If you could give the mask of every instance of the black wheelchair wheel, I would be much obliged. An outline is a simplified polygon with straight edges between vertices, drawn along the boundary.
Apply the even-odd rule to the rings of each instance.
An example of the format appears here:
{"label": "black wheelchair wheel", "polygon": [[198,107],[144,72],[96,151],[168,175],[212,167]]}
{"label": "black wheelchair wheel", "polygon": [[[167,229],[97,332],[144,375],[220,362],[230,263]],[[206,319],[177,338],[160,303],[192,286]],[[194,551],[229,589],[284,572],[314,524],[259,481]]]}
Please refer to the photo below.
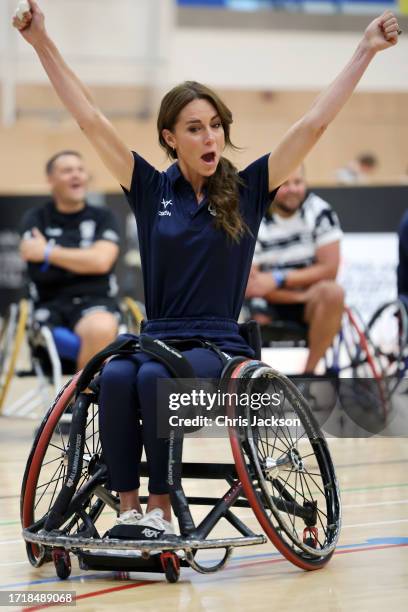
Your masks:
{"label": "black wheelchair wheel", "polygon": [[334,350],[337,354],[338,372],[340,376],[339,395],[346,413],[358,424],[372,433],[376,433],[382,429],[391,411],[391,397],[388,378],[385,373],[379,353],[369,333],[360,316],[356,310],[346,307],[341,331],[336,340]]}
{"label": "black wheelchair wheel", "polygon": [[[20,502],[21,523],[24,528],[43,524],[58,495],[61,490],[67,474],[67,462],[69,446],[69,439],[65,426],[64,415],[72,408],[78,374],[64,386],[47,413],[37,431],[24,473]],[[81,474],[76,490],[80,490],[85,485],[101,455],[101,445],[99,437],[98,414],[98,403],[90,403],[85,432],[84,457]],[[98,497],[91,495],[84,503],[78,512],[69,517],[61,527],[62,533],[72,535],[84,530],[85,522],[89,524],[88,518],[94,523],[99,517],[105,505]],[[33,543],[26,543],[27,555],[31,564],[38,567],[45,561],[52,561],[50,551]]]}
{"label": "black wheelchair wheel", "polygon": [[399,299],[383,304],[372,316],[367,327],[368,333],[372,341],[375,346],[383,367],[386,376],[389,381],[389,391],[391,395],[395,392],[400,383],[404,377],[408,367],[408,315],[407,306]]}
{"label": "black wheelchair wheel", "polygon": [[[267,394],[275,400],[255,411],[249,406],[238,408],[236,401],[229,404],[230,427],[229,431],[232,450],[237,471],[245,494],[260,524],[271,541],[288,560],[304,570],[314,570],[323,567],[331,558],[339,537],[341,522],[341,507],[339,490],[334,467],[326,441],[304,398],[289,379],[260,362],[247,362],[237,366],[231,376],[235,383],[229,386],[231,390],[250,397],[255,393]],[[293,426],[287,420],[292,418]]]}

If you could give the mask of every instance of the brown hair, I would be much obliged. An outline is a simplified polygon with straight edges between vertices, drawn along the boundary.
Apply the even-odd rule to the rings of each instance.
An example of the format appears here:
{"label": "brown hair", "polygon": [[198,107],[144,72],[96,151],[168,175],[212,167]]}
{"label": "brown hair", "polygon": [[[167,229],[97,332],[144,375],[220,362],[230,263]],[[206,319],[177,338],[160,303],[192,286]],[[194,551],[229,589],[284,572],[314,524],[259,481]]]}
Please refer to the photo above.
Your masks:
{"label": "brown hair", "polygon": [[[215,221],[215,226],[223,230],[233,241],[238,242],[248,228],[242,218],[239,209],[239,186],[242,182],[234,165],[226,157],[221,157],[215,172],[208,180],[207,185],[208,200],[216,212]],[[232,122],[232,113],[216,93],[207,87],[195,81],[187,81],[171,89],[164,97],[161,103],[157,121],[157,126],[160,145],[164,148],[171,159],[177,159],[177,152],[168,145],[163,136],[162,131],[166,129],[173,131],[179,115],[183,108],[192,101],[198,99],[205,99],[213,105],[220,117],[224,132],[226,145],[236,149],[230,138],[230,126]]]}

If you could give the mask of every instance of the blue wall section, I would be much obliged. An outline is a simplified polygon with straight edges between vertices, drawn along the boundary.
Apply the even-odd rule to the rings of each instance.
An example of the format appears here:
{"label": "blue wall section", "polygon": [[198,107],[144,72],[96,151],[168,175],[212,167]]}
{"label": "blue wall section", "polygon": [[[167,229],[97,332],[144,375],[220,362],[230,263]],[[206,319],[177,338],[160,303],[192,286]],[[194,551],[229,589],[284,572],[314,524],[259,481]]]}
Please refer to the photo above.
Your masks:
{"label": "blue wall section", "polygon": [[303,11],[307,11],[312,5],[316,5],[312,12],[316,12],[318,5],[324,5],[327,13],[327,6],[333,4],[333,11],[342,11],[347,12],[351,10],[356,14],[358,5],[373,5],[373,11],[377,12],[379,6],[392,9],[399,10],[399,0],[299,0],[176,0],[180,6],[196,7],[223,8],[250,10],[256,11],[263,8],[274,7],[278,7],[281,9],[286,7],[292,10],[297,6]]}

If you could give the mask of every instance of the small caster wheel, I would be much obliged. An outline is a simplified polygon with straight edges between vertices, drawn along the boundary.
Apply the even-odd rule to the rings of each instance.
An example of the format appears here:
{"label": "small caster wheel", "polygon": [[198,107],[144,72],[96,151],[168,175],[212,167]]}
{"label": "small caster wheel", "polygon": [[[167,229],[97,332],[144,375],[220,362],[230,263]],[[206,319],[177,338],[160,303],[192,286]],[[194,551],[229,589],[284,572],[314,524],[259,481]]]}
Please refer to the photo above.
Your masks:
{"label": "small caster wheel", "polygon": [[61,548],[54,548],[52,552],[52,557],[54,564],[57,576],[62,580],[66,579],[70,576],[71,572],[71,565],[69,553],[65,549]]}
{"label": "small caster wheel", "polygon": [[316,549],[318,548],[318,529],[315,527],[306,527],[303,532],[303,543],[311,548]]}
{"label": "small caster wheel", "polygon": [[179,557],[175,553],[171,552],[165,552],[160,554],[160,559],[162,568],[168,582],[171,583],[175,583],[179,580],[180,572],[180,564]]}
{"label": "small caster wheel", "polygon": [[115,576],[117,581],[118,580],[121,581],[125,581],[129,580],[129,572],[125,571],[118,571]]}

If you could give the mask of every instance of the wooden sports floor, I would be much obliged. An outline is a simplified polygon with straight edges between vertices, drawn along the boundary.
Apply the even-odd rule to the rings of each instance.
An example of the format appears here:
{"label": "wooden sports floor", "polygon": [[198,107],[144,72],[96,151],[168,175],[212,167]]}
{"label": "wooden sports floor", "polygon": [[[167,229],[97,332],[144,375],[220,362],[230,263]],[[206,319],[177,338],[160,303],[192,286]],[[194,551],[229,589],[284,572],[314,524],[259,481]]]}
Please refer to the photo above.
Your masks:
{"label": "wooden sports floor", "polygon": [[[53,564],[48,563],[35,570],[27,561],[19,520],[19,495],[23,471],[32,441],[35,424],[32,420],[3,417],[0,421],[0,590],[34,591],[70,590],[76,592],[76,607],[88,611],[123,609],[154,612],[158,610],[223,612],[230,611],[340,611],[391,610],[395,612],[408,610],[408,438],[331,439],[330,443],[341,487],[343,507],[343,524],[339,547],[326,569],[306,573],[287,562],[270,544],[255,547],[237,548],[225,569],[213,575],[202,575],[184,567],[178,584],[168,584],[162,574],[130,574],[128,580],[113,572],[87,572],[79,569],[76,558],[72,556],[73,568],[71,576],[66,582],[56,577]],[[189,439],[186,444],[185,456],[192,461],[230,461],[229,440]],[[189,493],[206,495],[225,493],[225,486],[217,481],[187,482],[186,488]],[[262,533],[250,509],[241,509],[239,516],[257,533]],[[204,561],[216,561],[218,550],[201,554]],[[22,607],[5,607],[0,609],[40,609],[34,605]],[[407,402],[407,395],[399,399],[403,413]],[[227,533],[221,522],[217,534]],[[114,516],[106,518],[113,524]]]}

